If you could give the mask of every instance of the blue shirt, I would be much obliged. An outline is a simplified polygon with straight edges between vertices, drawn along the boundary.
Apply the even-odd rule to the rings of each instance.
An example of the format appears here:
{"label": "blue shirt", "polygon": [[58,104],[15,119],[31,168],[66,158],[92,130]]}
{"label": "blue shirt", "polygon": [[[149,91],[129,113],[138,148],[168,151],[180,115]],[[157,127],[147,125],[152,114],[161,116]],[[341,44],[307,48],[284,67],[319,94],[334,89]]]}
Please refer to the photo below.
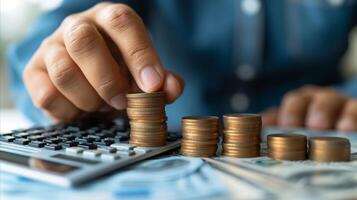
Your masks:
{"label": "blue shirt", "polygon": [[[339,1],[327,0],[227,0],[223,1],[209,0],[158,0],[146,1],[128,0],[123,2],[128,4],[135,9],[144,21],[165,68],[172,70],[183,76],[186,82],[186,87],[182,96],[173,104],[167,107],[169,121],[174,127],[178,126],[181,117],[185,115],[219,115],[232,112],[258,112],[268,107],[279,105],[283,95],[288,91],[309,84],[328,86],[334,86],[348,95],[357,97],[357,76],[348,81],[342,81],[339,65],[342,56],[347,49],[349,32],[357,23],[357,0],[343,0]],[[41,112],[33,106],[21,79],[21,74],[26,64],[44,38],[52,33],[66,16],[89,8],[99,2],[94,0],[65,0],[60,7],[43,15],[34,23],[25,39],[11,47],[8,52],[12,90],[18,107],[36,123],[43,124],[48,122]]]}

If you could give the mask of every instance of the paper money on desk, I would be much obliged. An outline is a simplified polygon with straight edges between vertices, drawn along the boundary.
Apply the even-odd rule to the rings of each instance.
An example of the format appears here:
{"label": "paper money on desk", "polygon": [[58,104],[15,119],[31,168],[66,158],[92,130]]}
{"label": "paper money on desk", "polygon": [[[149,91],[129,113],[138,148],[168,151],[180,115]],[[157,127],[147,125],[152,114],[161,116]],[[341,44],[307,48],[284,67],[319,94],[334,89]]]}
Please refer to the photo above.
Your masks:
{"label": "paper money on desk", "polygon": [[[242,197],[242,196],[269,199],[325,199],[357,199],[357,133],[340,133],[333,131],[327,131],[321,132],[302,129],[289,129],[269,128],[264,130],[262,139],[266,139],[266,135],[273,133],[290,132],[296,132],[304,134],[308,136],[336,136],[349,138],[351,145],[351,162],[324,163],[311,161],[308,160],[295,162],[285,161],[276,161],[264,156],[257,158],[242,159],[226,157],[220,157],[213,159],[212,165],[217,167],[218,171],[222,166],[218,163],[213,162],[218,161],[229,166],[235,166],[231,169],[235,173],[227,175],[220,174],[221,178],[229,179],[234,176],[237,181],[245,185],[246,190],[237,192],[238,186],[231,181],[229,188],[233,196]],[[266,153],[266,146],[264,142],[262,148],[263,154]]]}
{"label": "paper money on desk", "polygon": [[159,200],[163,199],[167,200],[174,199],[216,199],[220,198],[225,199],[227,192],[224,186],[220,181],[216,179],[215,171],[205,162],[199,158],[192,158],[176,156],[150,160],[142,162],[130,168],[123,172],[108,176],[89,185],[73,189],[67,189],[54,186],[24,178],[19,177],[1,172],[0,177],[0,199],[5,200],[9,199],[14,200],[54,200],[59,199],[63,200],[67,199],[84,200],[98,199],[102,200],[121,199],[152,199]]}

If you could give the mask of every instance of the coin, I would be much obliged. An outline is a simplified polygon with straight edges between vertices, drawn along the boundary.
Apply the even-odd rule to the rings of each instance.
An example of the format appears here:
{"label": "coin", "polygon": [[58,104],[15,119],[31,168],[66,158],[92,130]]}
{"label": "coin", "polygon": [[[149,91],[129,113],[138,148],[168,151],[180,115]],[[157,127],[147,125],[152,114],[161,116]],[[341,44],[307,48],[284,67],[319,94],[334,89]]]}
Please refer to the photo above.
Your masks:
{"label": "coin", "polygon": [[138,146],[152,147],[157,146],[161,146],[166,144],[167,132],[167,126],[166,121],[167,119],[165,110],[166,94],[163,92],[157,92],[153,93],[134,93],[126,95],[128,104],[127,110],[127,114],[130,121],[130,126],[131,130],[130,137],[130,143],[134,144]]}
{"label": "coin", "polygon": [[261,116],[256,114],[227,114],[223,116],[224,129],[223,140],[223,155],[228,156],[245,158],[250,157],[254,157],[259,156],[260,152],[260,135],[262,124],[261,120]]}
{"label": "coin", "polygon": [[323,162],[337,162],[348,161],[350,160],[351,146],[349,141],[347,138],[335,137],[311,137],[309,140],[309,157],[311,160]]}
{"label": "coin", "polygon": [[291,160],[289,161],[298,160],[304,160],[306,159],[307,151],[307,140],[305,135],[293,133],[278,133],[276,134],[272,134],[268,135],[267,139],[268,151],[268,156],[273,159],[278,160]]}
{"label": "coin", "polygon": [[284,153],[280,154],[273,152],[275,153],[271,152],[268,152],[268,156],[273,159],[276,160],[287,160],[292,161],[305,160],[306,158],[306,154],[298,153],[289,153],[291,154]]}
{"label": "coin", "polygon": [[166,97],[166,93],[161,91],[160,92],[146,93],[129,93],[125,96],[129,99],[139,98],[140,99],[149,98],[153,98],[157,97],[161,99],[161,98],[165,98]]}
{"label": "coin", "polygon": [[183,136],[181,147],[181,154],[186,156],[205,157],[210,157],[216,155],[218,139],[219,135],[219,118],[215,116],[187,116],[182,118],[182,138]]}

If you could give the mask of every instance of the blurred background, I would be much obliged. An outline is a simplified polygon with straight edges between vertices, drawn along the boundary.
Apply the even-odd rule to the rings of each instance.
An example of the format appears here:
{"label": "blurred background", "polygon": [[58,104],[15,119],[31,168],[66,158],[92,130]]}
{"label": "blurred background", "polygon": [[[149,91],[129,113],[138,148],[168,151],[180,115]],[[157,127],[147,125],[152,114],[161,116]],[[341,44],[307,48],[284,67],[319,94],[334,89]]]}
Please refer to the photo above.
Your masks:
{"label": "blurred background", "polygon": [[[0,108],[1,110],[14,108],[13,102],[9,90],[9,82],[7,75],[5,54],[7,46],[11,43],[21,39],[25,35],[28,28],[38,15],[49,10],[56,8],[61,2],[61,0],[52,0],[48,1],[40,0],[0,0],[0,71]],[[357,74],[357,29],[356,27],[350,36],[350,44],[349,49],[346,53],[342,62],[343,70],[346,77]]]}
{"label": "blurred background", "polygon": [[49,10],[57,7],[61,2],[61,0],[52,0],[48,1],[40,0],[0,0],[0,92],[0,110],[14,108],[9,89],[9,82],[7,74],[6,65],[6,50],[9,44],[19,40],[25,35],[28,28],[38,15]]}

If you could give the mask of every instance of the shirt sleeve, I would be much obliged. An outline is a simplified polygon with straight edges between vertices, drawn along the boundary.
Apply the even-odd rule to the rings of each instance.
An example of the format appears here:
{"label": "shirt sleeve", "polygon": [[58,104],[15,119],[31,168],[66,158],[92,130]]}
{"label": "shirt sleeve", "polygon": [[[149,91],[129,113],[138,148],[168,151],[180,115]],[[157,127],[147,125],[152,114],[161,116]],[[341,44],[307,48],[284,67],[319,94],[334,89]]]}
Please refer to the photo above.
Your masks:
{"label": "shirt sleeve", "polygon": [[[43,40],[45,38],[55,31],[56,29],[61,23],[65,17],[71,14],[83,11],[100,2],[100,0],[65,0],[60,7],[44,14],[37,19],[35,23],[31,26],[25,38],[21,41],[15,44],[10,45],[7,51],[7,61],[9,69],[8,71],[10,79],[10,87],[12,95],[17,107],[35,124],[40,125],[45,125],[50,123],[50,121],[40,110],[33,106],[32,102],[22,80],[22,72],[27,63],[30,59]],[[124,3],[129,3],[129,1],[120,1]]]}

